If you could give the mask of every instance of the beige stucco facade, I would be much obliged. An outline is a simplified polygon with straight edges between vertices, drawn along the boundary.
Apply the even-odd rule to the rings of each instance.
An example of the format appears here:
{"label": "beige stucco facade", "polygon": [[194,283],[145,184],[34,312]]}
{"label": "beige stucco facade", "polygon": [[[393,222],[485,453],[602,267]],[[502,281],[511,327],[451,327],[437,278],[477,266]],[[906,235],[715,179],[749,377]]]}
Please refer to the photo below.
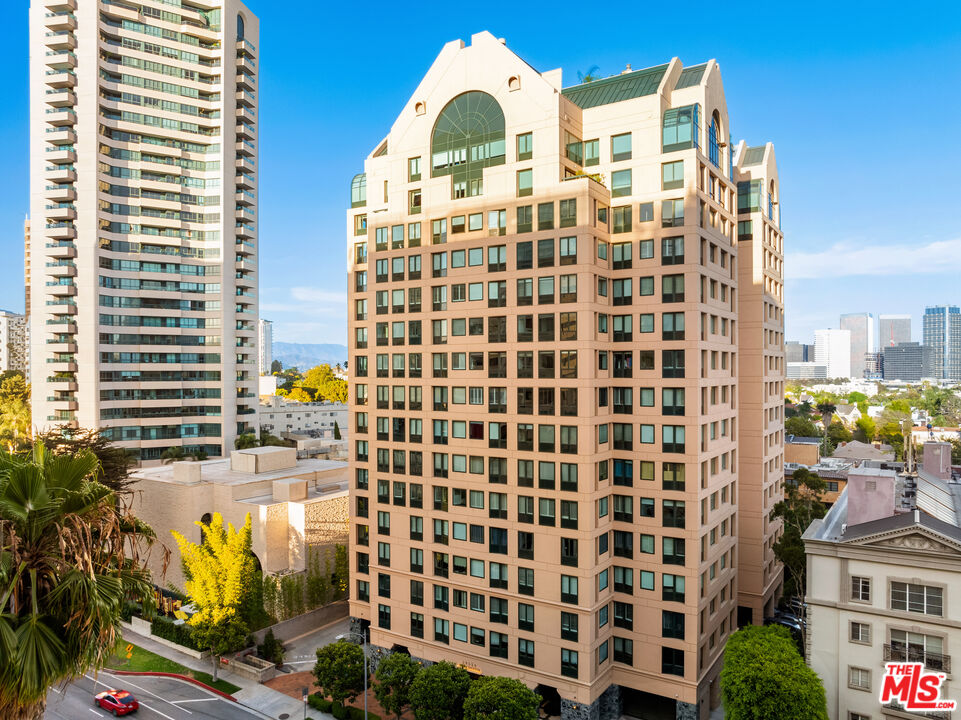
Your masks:
{"label": "beige stucco facade", "polygon": [[152,552],[149,565],[155,584],[163,586],[170,583],[182,588],[183,579],[178,550],[170,531],[175,531],[198,543],[201,538],[201,529],[194,523],[207,520],[213,513],[219,513],[229,522],[240,527],[250,513],[252,524],[252,548],[265,574],[304,571],[309,546],[330,546],[347,543],[348,503],[348,468],[345,462],[311,459],[297,461],[294,448],[266,447],[231,452],[230,459],[175,463],[137,471],[132,474],[134,497],[133,512],[156,532],[160,544],[172,553],[164,576],[161,547]]}
{"label": "beige stucco facade", "polygon": [[30,215],[32,222],[28,253],[33,269],[29,303],[34,425],[40,430],[56,426],[104,428],[106,435],[147,463],[157,463],[165,449],[175,446],[222,457],[238,433],[257,428],[257,69],[258,19],[237,0],[139,0],[121,3],[98,0],[33,0],[30,9]]}
{"label": "beige stucco facade", "polygon": [[[738,248],[738,181],[719,66],[713,61],[685,69],[679,61],[564,90],[560,70],[538,73],[487,32],[447,44],[355,181],[348,231],[351,440],[351,614],[381,648],[399,646],[428,661],[450,659],[480,673],[516,676],[531,686],[558,690],[564,717],[616,717],[621,709],[643,706],[681,718],[703,718],[718,701],[722,646],[738,622],[740,536],[759,579],[747,593],[748,608],[762,604],[778,583],[768,547],[775,528],[761,521],[780,486],[781,290],[769,284],[747,297],[738,289],[745,262],[749,278],[780,278],[780,264],[752,270],[754,263],[780,257],[780,234],[767,229],[757,237],[761,252],[741,258]],[[742,342],[756,344],[748,394],[739,389],[741,312],[757,327]],[[756,413],[753,447],[739,449],[745,413]],[[776,179],[771,148],[763,170]]]}
{"label": "beige stucco facade", "polygon": [[816,521],[804,535],[808,563],[807,660],[825,685],[829,720],[850,720],[857,717],[873,720],[894,720],[925,717],[943,720],[955,714],[942,713],[912,714],[881,706],[879,699],[885,662],[923,662],[929,671],[948,673],[941,698],[961,700],[961,687],[951,660],[961,646],[961,532],[955,524],[944,523],[916,509],[899,516],[858,525],[844,522],[851,485],[824,519]]}

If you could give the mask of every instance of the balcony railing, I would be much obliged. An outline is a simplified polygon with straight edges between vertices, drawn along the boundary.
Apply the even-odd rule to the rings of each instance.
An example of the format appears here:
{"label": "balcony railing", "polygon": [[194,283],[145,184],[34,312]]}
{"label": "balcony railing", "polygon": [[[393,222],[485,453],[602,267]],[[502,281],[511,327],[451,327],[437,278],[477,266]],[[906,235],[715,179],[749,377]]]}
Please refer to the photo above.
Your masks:
{"label": "balcony railing", "polygon": [[917,648],[906,647],[900,644],[885,644],[883,653],[885,662],[922,662],[928,670],[951,673],[951,656],[932,652]]}

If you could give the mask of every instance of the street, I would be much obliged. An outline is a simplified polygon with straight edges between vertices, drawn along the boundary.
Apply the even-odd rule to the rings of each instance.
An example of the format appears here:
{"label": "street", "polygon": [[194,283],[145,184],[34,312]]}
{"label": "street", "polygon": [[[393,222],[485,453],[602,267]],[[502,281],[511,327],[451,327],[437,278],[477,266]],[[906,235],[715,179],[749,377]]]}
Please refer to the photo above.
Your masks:
{"label": "street", "polygon": [[203,720],[209,718],[228,720],[236,718],[260,718],[264,716],[191,683],[174,678],[147,676],[118,676],[102,671],[95,682],[93,675],[88,675],[64,688],[55,688],[48,691],[45,716],[46,720],[75,720],[111,717],[108,712],[94,706],[93,698],[96,693],[108,689],[125,689],[132,693],[140,703],[140,709],[134,716],[151,720]]}

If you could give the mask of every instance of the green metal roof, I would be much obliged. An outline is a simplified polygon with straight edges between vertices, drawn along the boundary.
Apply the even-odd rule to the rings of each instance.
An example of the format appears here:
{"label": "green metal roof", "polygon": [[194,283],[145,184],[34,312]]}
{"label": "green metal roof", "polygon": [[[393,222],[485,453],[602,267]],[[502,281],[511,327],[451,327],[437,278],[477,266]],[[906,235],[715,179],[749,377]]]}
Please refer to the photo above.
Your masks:
{"label": "green metal roof", "polygon": [[760,146],[758,147],[746,148],[743,166],[759,165],[763,160],[765,150],[767,146]]}
{"label": "green metal roof", "polygon": [[678,81],[675,89],[681,89],[698,85],[702,80],[706,67],[706,63],[683,69]]}
{"label": "green metal roof", "polygon": [[563,95],[582,109],[586,109],[654,94],[658,87],[668,66],[664,64],[659,66],[623,74],[570,87],[563,90]]}

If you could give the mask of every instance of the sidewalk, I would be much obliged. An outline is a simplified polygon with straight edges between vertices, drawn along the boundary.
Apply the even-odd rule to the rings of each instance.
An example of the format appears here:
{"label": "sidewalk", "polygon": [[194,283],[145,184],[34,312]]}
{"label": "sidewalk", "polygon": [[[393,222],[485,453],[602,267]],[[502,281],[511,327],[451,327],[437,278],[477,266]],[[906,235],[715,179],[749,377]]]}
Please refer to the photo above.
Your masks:
{"label": "sidewalk", "polygon": [[[222,668],[218,671],[218,677],[242,688],[232,696],[244,706],[261,714],[264,719],[276,720],[282,716],[290,718],[304,718],[304,705],[300,699],[292,697]],[[156,642],[150,637],[126,630],[123,634],[125,640],[152,652],[175,661],[191,669],[211,673],[212,665],[209,659],[200,660]],[[334,720],[333,716],[308,707],[306,717],[318,720]]]}

